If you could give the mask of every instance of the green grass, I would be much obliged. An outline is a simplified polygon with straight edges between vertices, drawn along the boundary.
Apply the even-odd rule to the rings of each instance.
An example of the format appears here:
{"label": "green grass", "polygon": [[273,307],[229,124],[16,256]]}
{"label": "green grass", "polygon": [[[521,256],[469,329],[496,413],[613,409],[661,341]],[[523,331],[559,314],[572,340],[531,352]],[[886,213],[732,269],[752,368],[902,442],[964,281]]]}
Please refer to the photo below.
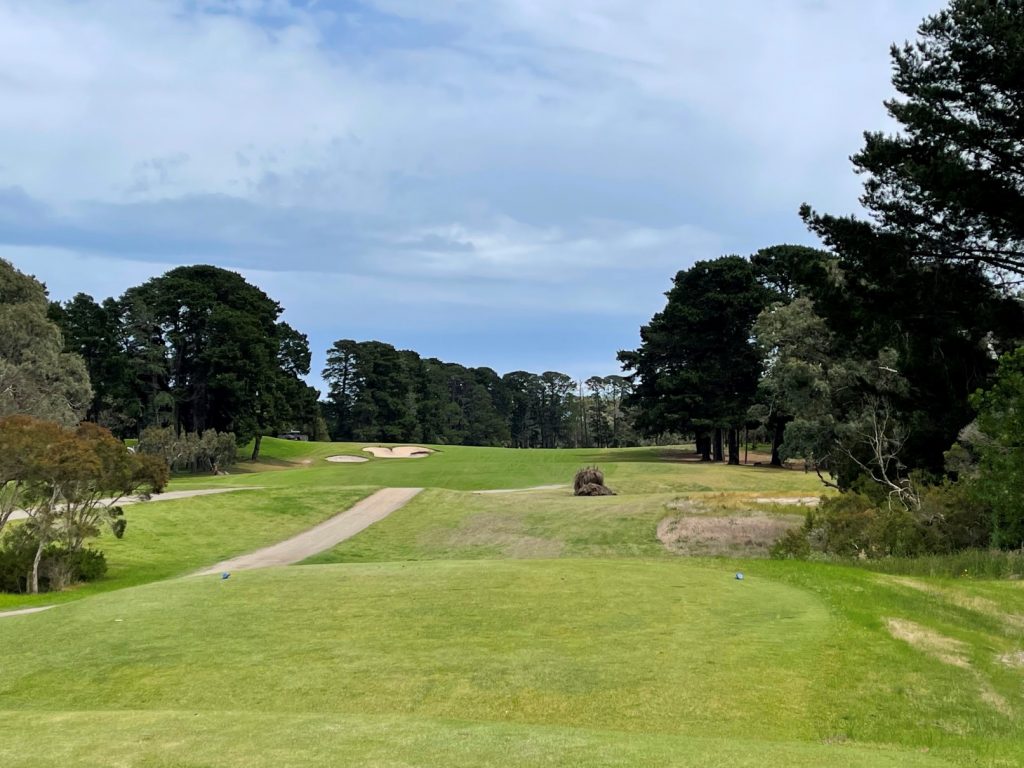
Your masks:
{"label": "green grass", "polygon": [[952,578],[966,577],[996,579],[1010,578],[1019,579],[1024,577],[1024,551],[974,550],[968,550],[958,553],[942,555],[927,555],[914,558],[896,557],[870,561],[859,561],[852,563],[858,566],[884,573]]}
{"label": "green grass", "polygon": [[[176,478],[172,488],[261,485],[267,489],[129,509],[128,537],[102,542],[112,566],[108,579],[78,591],[85,598],[40,614],[0,620],[0,766],[232,767],[237,766],[722,766],[1018,766],[1024,763],[1024,669],[1004,662],[1024,647],[1024,586],[1019,582],[898,576],[828,563],[689,559],[669,555],[655,537],[656,526],[683,499],[699,499],[712,514],[743,513],[757,496],[817,495],[821,485],[803,472],[689,463],[673,450],[533,451],[446,447],[427,459],[327,465],[326,455],[361,452],[362,444],[324,445],[266,440],[264,461],[224,478]],[[326,564],[236,573],[227,582],[211,577],[155,581],[282,538],[344,508],[374,487],[426,486],[414,502],[315,560]],[[470,490],[568,483],[577,467],[597,463],[620,496],[579,500],[560,490],[501,495],[474,495]],[[891,621],[919,629],[926,641],[894,638]]]}
{"label": "green grass", "polygon": [[375,489],[360,487],[326,487],[304,489],[296,488],[272,488],[264,491],[238,491],[224,494],[124,507],[128,526],[124,539],[118,540],[108,532],[91,545],[105,552],[109,571],[103,579],[62,592],[32,596],[0,593],[0,610],[63,602],[183,574],[234,556],[275,543],[307,529],[347,508]]}
{"label": "green grass", "polygon": [[360,535],[310,559],[314,564],[377,561],[576,557],[670,557],[655,535],[658,521],[671,513],[667,506],[677,496],[673,494],[629,495],[593,498],[574,498],[569,490],[487,495],[429,489],[400,510]]}
{"label": "green grass", "polygon": [[433,446],[437,453],[422,459],[373,459],[361,464],[329,464],[325,457],[338,454],[370,456],[362,451],[365,443],[312,443],[265,438],[260,463],[240,462],[228,477],[194,476],[174,478],[171,489],[260,484],[269,486],[362,485],[382,487],[423,487],[453,490],[475,490],[528,487],[555,484],[570,484],[577,468],[596,464],[604,470],[608,484],[619,493],[685,493],[727,491],[761,493],[767,489],[778,494],[815,495],[822,492],[821,482],[811,473],[752,466],[730,467],[720,464],[701,464],[683,460],[684,452],[678,449],[662,448],[526,450],[453,446]]}
{"label": "green grass", "polygon": [[[256,758],[288,765],[338,765],[332,747],[344,749],[344,764],[404,765],[432,754],[469,765],[495,763],[510,740],[530,764],[578,765],[593,750],[610,753],[610,764],[627,765],[657,758],[678,765],[756,765],[767,758],[779,765],[933,765],[973,743],[992,756],[1012,755],[1018,733],[1003,716],[977,708],[973,677],[912,652],[880,631],[834,612],[829,597],[779,579],[755,577],[738,583],[729,568],[683,561],[567,560],[317,566],[238,574],[226,583],[214,578],[180,580],[104,595],[41,615],[8,620],[2,631],[7,648],[31,647],[34,638],[47,637],[47,653],[9,653],[3,671],[0,759],[4,765],[31,765],[40,716],[69,712],[75,758],[110,759],[108,721],[132,741],[115,749],[138,761],[137,741],[155,765],[207,765],[192,753],[194,724],[226,723],[230,736],[203,747],[211,764],[243,765]],[[853,632],[859,648],[854,661],[870,664],[861,672],[835,651]],[[862,587],[864,604],[887,592],[855,577],[845,588]],[[300,751],[284,754],[273,736],[284,731]],[[255,742],[270,747],[266,755],[247,739],[240,757],[238,738],[259,729]]]}

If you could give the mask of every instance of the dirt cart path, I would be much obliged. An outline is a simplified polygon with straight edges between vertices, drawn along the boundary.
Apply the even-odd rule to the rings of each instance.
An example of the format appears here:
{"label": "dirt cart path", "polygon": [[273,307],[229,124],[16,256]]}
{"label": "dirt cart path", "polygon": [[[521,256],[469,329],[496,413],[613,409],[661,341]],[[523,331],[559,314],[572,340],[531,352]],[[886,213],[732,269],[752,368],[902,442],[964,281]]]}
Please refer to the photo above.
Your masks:
{"label": "dirt cart path", "polygon": [[[259,486],[235,487],[174,491],[153,495],[148,500],[135,496],[124,498],[117,502],[117,506],[126,506],[141,503],[147,503],[163,501],[170,501],[231,492],[250,490],[261,490]],[[21,511],[16,511],[11,515],[10,520],[26,519],[27,515]],[[104,499],[99,502],[108,506],[114,503],[114,499]]]}
{"label": "dirt cart path", "polygon": [[555,484],[553,485],[544,485],[524,488],[508,489],[497,489],[472,491],[472,493],[476,495],[501,494],[509,494],[522,493],[551,490],[559,490],[571,487],[565,484]]}
{"label": "dirt cart path", "polygon": [[420,492],[422,488],[388,488],[378,491],[350,508],[315,527],[284,541],[257,551],[221,562],[193,575],[208,575],[227,571],[244,570],[286,565],[298,562],[327,549],[351,537],[405,505]]}

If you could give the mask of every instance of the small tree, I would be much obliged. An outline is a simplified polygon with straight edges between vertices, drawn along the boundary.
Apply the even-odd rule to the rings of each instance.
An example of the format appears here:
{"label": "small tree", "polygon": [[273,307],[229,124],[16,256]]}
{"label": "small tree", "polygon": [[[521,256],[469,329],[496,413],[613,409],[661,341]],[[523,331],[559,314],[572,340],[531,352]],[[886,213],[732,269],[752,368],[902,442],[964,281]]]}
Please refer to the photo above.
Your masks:
{"label": "small tree", "polygon": [[161,461],[153,457],[133,454],[107,430],[92,424],[82,424],[76,429],[65,429],[56,424],[21,416],[0,419],[0,449],[19,446],[17,460],[6,460],[3,477],[5,488],[28,515],[25,525],[36,543],[36,550],[28,577],[29,593],[39,592],[39,569],[44,551],[52,543],[60,544],[69,554],[80,551],[87,539],[97,536],[105,523],[119,538],[125,531],[125,522],[117,501],[130,495],[162,491],[167,481],[167,469]]}

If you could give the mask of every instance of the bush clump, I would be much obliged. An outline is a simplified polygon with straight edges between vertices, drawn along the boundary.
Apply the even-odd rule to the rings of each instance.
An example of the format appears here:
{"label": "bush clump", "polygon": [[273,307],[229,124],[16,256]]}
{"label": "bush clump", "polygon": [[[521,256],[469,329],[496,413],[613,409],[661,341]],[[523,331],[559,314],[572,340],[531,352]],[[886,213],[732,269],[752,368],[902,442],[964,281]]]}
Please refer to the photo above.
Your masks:
{"label": "bush clump", "polygon": [[576,472],[573,485],[575,496],[606,496],[615,495],[613,491],[604,485],[604,476],[602,471],[597,467],[585,467]]}
{"label": "bush clump", "polygon": [[[71,550],[55,542],[44,548],[39,570],[39,591],[59,591],[72,584],[93,581],[105,575],[107,571],[107,563],[103,552],[89,548]],[[18,526],[8,532],[0,544],[0,592],[27,593],[38,541],[25,526]]]}
{"label": "bush clump", "polygon": [[991,512],[987,504],[963,484],[947,481],[941,484],[923,487],[917,508],[893,502],[866,484],[824,500],[820,507],[810,512],[803,527],[788,534],[773,547],[773,556],[780,558],[808,557],[813,550],[838,557],[871,560],[886,558],[911,558],[929,555],[946,555],[968,550],[983,549],[989,545],[989,523]]}
{"label": "bush clump", "polygon": [[212,429],[204,431],[201,435],[195,432],[178,434],[172,427],[149,427],[141,433],[137,448],[137,452],[161,457],[171,471],[192,473],[209,472],[220,474],[236,462],[238,450],[235,435],[228,432],[222,433]]}

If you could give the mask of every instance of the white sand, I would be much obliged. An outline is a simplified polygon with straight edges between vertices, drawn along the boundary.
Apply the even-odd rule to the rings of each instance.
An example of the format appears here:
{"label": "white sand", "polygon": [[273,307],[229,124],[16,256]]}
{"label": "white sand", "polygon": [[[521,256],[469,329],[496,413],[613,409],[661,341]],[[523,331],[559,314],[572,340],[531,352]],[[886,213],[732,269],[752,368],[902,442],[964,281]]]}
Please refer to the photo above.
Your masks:
{"label": "white sand", "polygon": [[435,452],[430,449],[417,446],[398,446],[394,447],[373,446],[362,449],[377,458],[424,458]]}
{"label": "white sand", "polygon": [[338,455],[334,456],[326,457],[326,461],[334,463],[364,463],[370,460],[364,457],[348,455]]}

